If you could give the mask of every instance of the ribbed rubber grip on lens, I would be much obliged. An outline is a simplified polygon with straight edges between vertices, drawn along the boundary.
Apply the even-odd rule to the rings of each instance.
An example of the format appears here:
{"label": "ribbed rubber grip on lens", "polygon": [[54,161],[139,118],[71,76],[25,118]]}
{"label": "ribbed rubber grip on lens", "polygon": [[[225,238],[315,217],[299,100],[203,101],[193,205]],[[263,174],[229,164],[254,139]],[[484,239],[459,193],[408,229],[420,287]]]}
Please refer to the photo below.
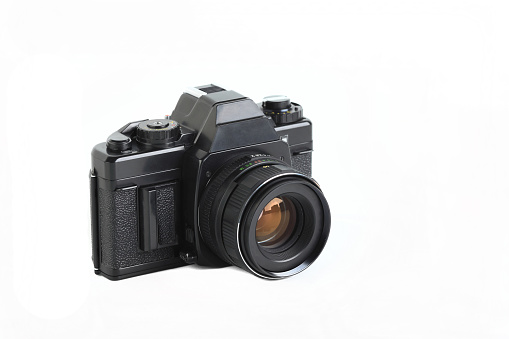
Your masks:
{"label": "ribbed rubber grip on lens", "polygon": [[249,156],[243,156],[225,167],[226,168],[221,169],[217,176],[215,176],[207,186],[203,194],[203,197],[200,203],[199,210],[199,224],[200,232],[205,243],[209,246],[211,250],[224,260],[229,261],[227,257],[224,256],[217,246],[217,241],[214,241],[212,233],[211,224],[215,218],[215,214],[217,211],[212,208],[216,199],[217,194],[219,190],[228,177],[245,162],[251,159]]}
{"label": "ribbed rubber grip on lens", "polygon": [[[244,169],[241,175],[245,175],[245,173],[250,173],[263,164],[275,163],[284,164],[276,159],[266,155],[256,156],[246,155],[241,157],[219,170],[217,174],[212,178],[203,193],[199,208],[199,225],[200,233],[207,246],[217,255],[222,259],[232,264],[236,264],[225,251],[223,244],[223,233],[221,229],[221,220],[222,210],[220,207],[220,201],[224,198],[222,193],[228,186],[236,175],[234,173],[245,165],[250,163],[255,165],[248,169]],[[234,233],[229,233],[226,235],[234,240],[236,240],[236,228]],[[255,163],[259,159],[264,159],[264,163]]]}
{"label": "ribbed rubber grip on lens", "polygon": [[243,262],[238,252],[237,235],[239,225],[238,224],[242,209],[252,193],[251,190],[243,186],[238,186],[227,203],[223,217],[222,230],[223,243],[230,260],[237,266],[243,266]]}

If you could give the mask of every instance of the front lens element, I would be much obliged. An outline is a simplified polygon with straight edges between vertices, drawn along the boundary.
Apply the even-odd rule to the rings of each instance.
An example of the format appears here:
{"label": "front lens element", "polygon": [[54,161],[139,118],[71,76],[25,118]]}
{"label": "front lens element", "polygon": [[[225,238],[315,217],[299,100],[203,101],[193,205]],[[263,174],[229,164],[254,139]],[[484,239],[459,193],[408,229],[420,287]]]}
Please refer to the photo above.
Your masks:
{"label": "front lens element", "polygon": [[288,198],[283,196],[272,199],[264,208],[260,214],[256,226],[256,240],[259,245],[263,247],[272,248],[280,246],[284,244],[295,230],[296,220],[296,211],[294,203]]}

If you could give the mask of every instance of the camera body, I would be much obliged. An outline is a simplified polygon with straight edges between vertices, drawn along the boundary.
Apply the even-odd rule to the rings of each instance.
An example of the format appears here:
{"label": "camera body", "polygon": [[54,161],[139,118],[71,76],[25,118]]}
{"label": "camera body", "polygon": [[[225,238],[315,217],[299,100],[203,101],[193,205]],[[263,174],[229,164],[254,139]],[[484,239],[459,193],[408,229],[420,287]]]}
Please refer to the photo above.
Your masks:
{"label": "camera body", "polygon": [[213,212],[203,212],[203,206],[214,199],[203,198],[204,192],[211,181],[225,165],[236,161],[240,164],[237,168],[258,167],[263,170],[265,163],[274,165],[284,172],[283,166],[290,167],[295,171],[294,175],[311,176],[312,123],[302,116],[302,106],[290,102],[288,98],[279,96],[267,97],[261,105],[234,91],[226,90],[216,85],[206,85],[190,89],[182,94],[172,114],[164,119],[146,120],[128,123],[110,136],[106,141],[95,146],[92,151],[92,168],[90,174],[93,257],[95,273],[112,280],[116,280],[195,263],[202,266],[219,267],[235,264],[235,258],[226,260],[214,250],[207,239],[214,238],[214,232],[205,230],[200,224],[204,224],[203,216]]}

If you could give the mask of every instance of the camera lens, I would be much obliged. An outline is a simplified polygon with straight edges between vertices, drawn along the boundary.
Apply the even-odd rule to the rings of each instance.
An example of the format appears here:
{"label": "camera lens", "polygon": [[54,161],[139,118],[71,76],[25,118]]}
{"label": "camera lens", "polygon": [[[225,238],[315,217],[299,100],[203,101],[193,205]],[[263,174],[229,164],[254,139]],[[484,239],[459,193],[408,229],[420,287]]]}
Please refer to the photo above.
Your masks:
{"label": "camera lens", "polygon": [[211,180],[205,189],[199,207],[199,228],[202,238],[211,250],[226,262],[240,267],[258,276],[271,279],[280,279],[299,273],[310,265],[319,255],[327,240],[330,228],[330,212],[327,202],[317,183],[274,157],[258,155],[243,157],[220,169]]}

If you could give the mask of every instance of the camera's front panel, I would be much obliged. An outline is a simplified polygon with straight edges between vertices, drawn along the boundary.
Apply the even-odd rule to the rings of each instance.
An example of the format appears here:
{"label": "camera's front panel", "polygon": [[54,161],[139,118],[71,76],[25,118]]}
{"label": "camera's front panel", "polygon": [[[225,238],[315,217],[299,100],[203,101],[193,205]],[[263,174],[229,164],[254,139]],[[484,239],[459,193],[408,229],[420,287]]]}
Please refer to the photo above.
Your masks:
{"label": "camera's front panel", "polygon": [[280,138],[286,142],[290,148],[291,158],[291,166],[308,177],[312,177],[312,152],[313,148],[312,135],[312,128],[311,121],[305,118],[288,125],[277,125],[275,129]]}

